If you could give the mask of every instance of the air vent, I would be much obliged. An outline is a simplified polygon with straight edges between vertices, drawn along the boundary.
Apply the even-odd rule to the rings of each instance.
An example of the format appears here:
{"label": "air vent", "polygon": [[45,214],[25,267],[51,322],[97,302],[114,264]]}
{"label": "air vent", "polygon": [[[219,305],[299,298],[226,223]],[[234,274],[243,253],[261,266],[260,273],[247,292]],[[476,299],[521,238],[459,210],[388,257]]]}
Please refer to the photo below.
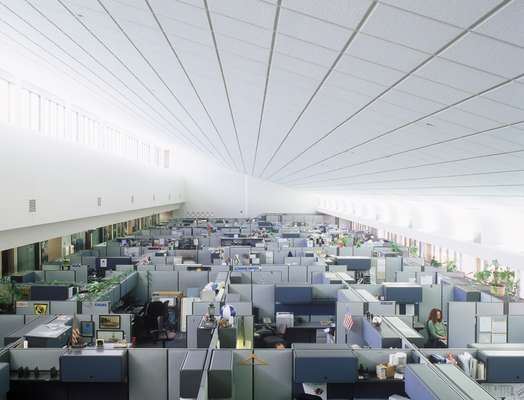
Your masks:
{"label": "air vent", "polygon": [[102,198],[100,197],[97,198],[97,203],[98,207],[101,207],[102,205]]}
{"label": "air vent", "polygon": [[36,199],[30,199],[29,201],[29,205],[28,209],[29,213],[35,213],[36,211]]}
{"label": "air vent", "polygon": [[482,243],[482,237],[480,232],[478,232],[474,234],[473,243],[480,244]]}

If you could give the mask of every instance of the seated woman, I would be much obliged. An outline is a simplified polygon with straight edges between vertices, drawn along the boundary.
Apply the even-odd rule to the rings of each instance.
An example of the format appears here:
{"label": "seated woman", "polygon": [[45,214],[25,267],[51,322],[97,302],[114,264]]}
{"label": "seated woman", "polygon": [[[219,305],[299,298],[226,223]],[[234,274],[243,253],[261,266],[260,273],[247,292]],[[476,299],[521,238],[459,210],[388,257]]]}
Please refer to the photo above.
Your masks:
{"label": "seated woman", "polygon": [[433,347],[437,348],[442,347],[446,347],[447,335],[447,331],[445,326],[442,322],[442,314],[441,309],[433,308],[430,313],[426,324],[426,328],[428,332],[428,343],[429,347]]}

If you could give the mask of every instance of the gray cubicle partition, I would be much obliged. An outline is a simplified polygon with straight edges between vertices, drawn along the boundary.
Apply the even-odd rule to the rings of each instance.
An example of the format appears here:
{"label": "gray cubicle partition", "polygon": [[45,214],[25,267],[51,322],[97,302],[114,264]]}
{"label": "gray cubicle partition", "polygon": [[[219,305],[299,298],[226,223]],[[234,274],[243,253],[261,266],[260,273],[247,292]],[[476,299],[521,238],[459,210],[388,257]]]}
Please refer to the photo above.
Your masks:
{"label": "gray cubicle partition", "polygon": [[[179,290],[179,274],[175,272],[171,271],[150,271],[150,280],[149,295],[154,292],[159,291],[174,291]],[[143,274],[146,275],[145,271]]]}
{"label": "gray cubicle partition", "polygon": [[508,303],[508,343],[524,343],[524,303]]}
{"label": "gray cubicle partition", "polygon": [[50,306],[49,313],[57,315],[61,314],[68,315],[73,315],[81,312],[81,304],[76,301],[71,301],[65,300],[67,301],[51,301]]}
{"label": "gray cubicle partition", "polygon": [[291,349],[280,350],[266,349],[255,349],[254,353],[258,360],[262,360],[264,362],[254,362],[253,369],[253,387],[254,395],[253,400],[288,400],[292,398],[292,385],[293,379],[292,375],[293,367],[293,354]]}
{"label": "gray cubicle partition", "polygon": [[199,290],[203,289],[205,285],[209,282],[209,275],[208,271],[179,271],[178,273],[179,279],[178,277],[179,283],[178,290],[183,291],[185,296],[187,296],[187,288],[198,288]]}
{"label": "gray cubicle partition", "polygon": [[168,354],[167,349],[141,348],[128,349],[128,364],[129,386],[129,400],[134,400],[153,399],[164,400],[168,399],[168,389],[171,376],[168,369]]}
{"label": "gray cubicle partition", "polygon": [[180,399],[180,370],[185,359],[188,351],[187,349],[169,349],[168,352],[168,400],[176,400]]}
{"label": "gray cubicle partition", "polygon": [[0,315],[0,347],[3,347],[4,343],[4,337],[9,334],[24,326],[25,322],[25,315],[8,314],[4,315]]}
{"label": "gray cubicle partition", "polygon": [[458,348],[467,347],[469,343],[474,343],[476,340],[476,302],[448,302],[448,344],[450,348]]}
{"label": "gray cubicle partition", "polygon": [[259,311],[259,318],[270,317],[273,321],[275,317],[275,285],[254,284],[252,287],[252,299],[253,307],[257,307]]}
{"label": "gray cubicle partition", "polygon": [[425,321],[428,317],[431,309],[436,308],[442,309],[442,291],[440,285],[422,285],[422,297],[423,301],[419,305],[418,315],[419,317],[419,321]]}

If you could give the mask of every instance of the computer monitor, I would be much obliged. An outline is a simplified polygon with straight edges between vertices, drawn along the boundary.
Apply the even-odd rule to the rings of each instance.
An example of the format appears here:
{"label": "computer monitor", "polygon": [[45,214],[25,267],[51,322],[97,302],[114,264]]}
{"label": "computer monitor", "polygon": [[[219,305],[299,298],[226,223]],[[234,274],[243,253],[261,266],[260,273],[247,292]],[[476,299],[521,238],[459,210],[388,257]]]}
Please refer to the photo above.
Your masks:
{"label": "computer monitor", "polygon": [[80,321],[80,335],[83,337],[93,338],[95,334],[95,325],[93,321]]}

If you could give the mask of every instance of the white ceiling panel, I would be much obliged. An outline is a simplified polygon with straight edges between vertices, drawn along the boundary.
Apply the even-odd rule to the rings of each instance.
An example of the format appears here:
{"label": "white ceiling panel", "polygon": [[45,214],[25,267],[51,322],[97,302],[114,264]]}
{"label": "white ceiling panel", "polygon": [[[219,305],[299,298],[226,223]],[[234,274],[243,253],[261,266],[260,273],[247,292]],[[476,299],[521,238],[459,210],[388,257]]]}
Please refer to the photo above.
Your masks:
{"label": "white ceiling panel", "polygon": [[513,1],[495,15],[488,19],[481,25],[474,31],[511,43],[524,47],[524,2],[520,1]]}
{"label": "white ceiling panel", "polygon": [[420,184],[423,195],[437,196],[445,192],[480,195],[502,192],[515,196],[524,180],[522,172],[503,172],[524,169],[524,47],[523,0],[491,0],[341,0],[207,0],[149,0],[154,15],[144,0],[108,0],[94,1],[0,0],[0,31],[39,56],[58,66],[57,73],[67,72],[99,93],[104,92],[127,111],[199,148],[206,148],[240,171],[303,188],[409,193]]}
{"label": "white ceiling panel", "polygon": [[278,31],[281,34],[297,38],[310,43],[337,51],[340,51],[351,34],[351,31],[329,23],[324,22],[309,16],[284,9],[280,10],[280,17]]}
{"label": "white ceiling panel", "polygon": [[502,82],[506,79],[502,77],[498,76],[475,69],[475,67],[470,67],[440,58],[435,58],[416,71],[414,75],[449,86],[457,89],[466,91],[472,94],[478,93],[486,89]]}
{"label": "white ceiling panel", "polygon": [[[412,48],[430,53],[434,53],[461,33],[461,29],[446,24],[392,7],[380,4],[373,12],[372,18],[365,25],[362,31],[368,34],[398,43]],[[424,35],[420,35],[419,32],[424,32]]]}
{"label": "white ceiling panel", "polygon": [[365,35],[358,35],[352,44],[348,54],[384,66],[407,72],[411,70],[427,58],[427,54],[419,51],[410,49],[401,45],[388,42],[384,40]]}
{"label": "white ceiling panel", "polygon": [[451,60],[491,73],[507,78],[514,78],[522,73],[521,65],[524,63],[524,48],[514,46],[488,37],[471,33],[466,35],[447,50],[441,54],[442,57]]}
{"label": "white ceiling panel", "polygon": [[371,4],[371,0],[331,0],[327,2],[315,0],[283,0],[282,4],[282,8],[288,9],[322,20],[351,29],[355,29]]}
{"label": "white ceiling panel", "polygon": [[428,0],[424,1],[416,0],[381,0],[381,2],[410,11],[414,13],[445,22],[464,28],[468,27],[503,1],[499,0]]}

